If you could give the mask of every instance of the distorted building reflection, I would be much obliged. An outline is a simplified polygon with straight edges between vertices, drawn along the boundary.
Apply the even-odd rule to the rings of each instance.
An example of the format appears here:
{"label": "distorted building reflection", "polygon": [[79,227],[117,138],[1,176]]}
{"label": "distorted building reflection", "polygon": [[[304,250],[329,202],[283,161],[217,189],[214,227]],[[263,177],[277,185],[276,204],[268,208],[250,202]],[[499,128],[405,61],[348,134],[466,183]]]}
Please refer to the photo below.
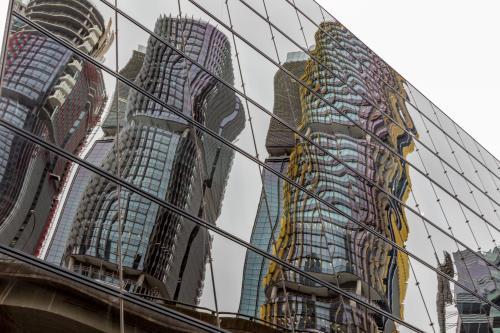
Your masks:
{"label": "distorted building reflection", "polygon": [[[447,314],[446,311],[446,306],[453,304],[453,297],[452,292],[450,286],[450,282],[444,277],[440,275],[437,275],[437,279],[438,283],[437,287],[436,304],[436,308],[439,328],[441,333],[445,333],[447,328],[446,323]],[[451,256],[448,252],[444,251],[444,259],[442,263],[439,261],[438,266],[439,271],[449,276],[454,276],[454,267],[453,262]]]}
{"label": "distorted building reflection", "polygon": [[[104,178],[94,177],[90,182],[80,204],[69,240],[65,260],[69,268],[84,275],[118,286],[119,276],[118,260],[119,228],[121,224],[121,252],[125,287],[127,291],[193,304],[197,303],[202,290],[205,271],[205,263],[210,250],[210,240],[207,230],[198,226],[168,210],[163,209],[140,195],[121,189]],[[214,224],[219,214],[234,152],[207,134],[198,130],[173,112],[134,89],[129,89],[124,126],[120,131],[113,150],[104,160],[103,167],[117,173],[126,181],[159,198],[163,199],[189,213]],[[202,124],[228,140],[233,141],[244,128],[244,110],[234,92],[221,84],[215,78],[181,57],[164,43],[151,36],[148,42],[143,62],[134,83],[179,112]],[[208,23],[192,19],[179,19],[163,16],[156,21],[155,33],[178,46],[199,63],[228,82],[234,82],[230,45],[225,35]]]}
{"label": "distorted building reflection", "polygon": [[[408,235],[408,227],[405,214],[400,204],[385,193],[363,181],[351,170],[307,141],[298,138],[290,154],[286,175],[336,208],[335,210],[309,196],[304,192],[288,183],[284,183],[281,207],[281,222],[277,233],[276,255],[324,280],[328,281],[398,317],[403,318],[403,306],[409,273],[407,256],[391,248],[388,244],[354,223],[349,218],[358,221],[382,234],[399,245],[404,245]],[[336,22],[323,22],[315,36],[315,45],[310,57],[323,60],[321,67],[312,59],[306,60],[301,79],[334,106],[335,110],[309,90],[300,86],[300,111],[294,110],[290,114],[300,114],[298,129],[311,140],[398,199],[405,201],[409,192],[410,184],[407,165],[395,156],[385,147],[350,122],[339,111],[375,134],[383,142],[404,157],[413,150],[412,137],[402,129],[417,133],[406,107],[403,79],[375,56],[366,51],[366,46],[351,38],[343,26]],[[323,331],[392,332],[396,329],[393,322],[350,301],[292,272],[271,263],[262,282],[265,292],[265,301],[260,304],[262,318],[286,326],[292,324],[299,329],[310,329]],[[397,90],[391,90],[359,66],[359,62],[332,40],[332,36],[341,40],[343,47],[359,55],[368,67]],[[297,92],[289,91],[289,97],[294,99]],[[267,245],[268,252],[273,246]]]}
{"label": "distorted building reflection", "polygon": [[[2,80],[0,103],[0,117],[14,125],[30,132],[74,154],[78,154],[89,133],[99,120],[107,98],[101,71],[83,60],[54,40],[13,18],[12,28],[6,45],[7,49]],[[1,144],[0,159],[0,242],[31,253],[37,252],[54,212],[58,194],[66,179],[69,163],[55,154],[41,151],[36,145],[23,139],[2,127],[0,131]],[[27,18],[40,25],[56,36],[65,40],[86,54],[101,59],[112,42],[111,34],[101,15],[90,2],[69,0],[33,0],[26,4],[18,4]]]}
{"label": "distorted building reflection", "polygon": [[[255,246],[269,253],[273,251],[273,239],[277,239],[280,228],[279,222],[282,214],[283,181],[275,175],[264,169],[262,175],[263,187],[250,241]],[[263,279],[267,272],[269,262],[261,256],[251,251],[246,251],[239,312],[255,318],[260,318],[260,307],[265,301],[265,294]],[[301,118],[300,95],[300,86],[298,82],[290,80],[284,72],[278,71],[274,78],[274,102],[273,113],[292,127],[298,127]],[[273,118],[270,123],[266,138],[266,149],[269,155],[265,162],[272,169],[286,175],[288,168],[289,157],[296,144],[295,134],[290,130]],[[289,52],[283,67],[298,77],[303,75],[308,56],[302,52]]]}
{"label": "distorted building reflection", "polygon": [[[227,330],[233,332],[453,332],[500,332],[498,299],[500,219],[500,162],[314,1],[193,0],[183,1],[11,0],[1,61],[0,127],[0,332],[34,331],[67,332],[186,332]],[[481,252],[490,243],[495,250]]]}
{"label": "distorted building reflection", "polygon": [[[56,211],[56,216],[50,226],[41,244],[39,256],[54,264],[61,265],[64,253],[72,226],[75,220],[79,205],[85,191],[93,175],[92,172],[83,167],[75,165],[75,175],[68,180],[69,189],[62,197],[58,205],[61,212]],[[114,144],[114,140],[119,129],[123,127],[125,120],[125,114],[128,103],[128,97],[130,89],[125,83],[118,82],[108,113],[105,115],[100,127],[102,130],[102,136],[90,143],[85,152],[83,157],[86,161],[101,167],[103,161],[109,154],[113,153],[112,149]],[[132,81],[135,79],[143,63],[145,52],[144,46],[139,45],[138,50],[134,50],[127,64],[119,71],[121,75]]]}
{"label": "distorted building reflection", "polygon": [[[470,289],[476,290],[478,294],[486,298],[498,306],[500,303],[500,275],[498,269],[500,266],[500,248],[495,248],[491,250],[483,253],[479,252],[476,254],[469,250],[458,251],[453,253],[453,257],[456,269],[457,277],[458,281]],[[457,326],[456,331],[462,333],[488,333],[500,331],[500,311],[473,296],[462,288],[455,286],[454,293],[456,306],[458,313]],[[497,266],[488,266],[481,259],[482,255],[490,262]]]}

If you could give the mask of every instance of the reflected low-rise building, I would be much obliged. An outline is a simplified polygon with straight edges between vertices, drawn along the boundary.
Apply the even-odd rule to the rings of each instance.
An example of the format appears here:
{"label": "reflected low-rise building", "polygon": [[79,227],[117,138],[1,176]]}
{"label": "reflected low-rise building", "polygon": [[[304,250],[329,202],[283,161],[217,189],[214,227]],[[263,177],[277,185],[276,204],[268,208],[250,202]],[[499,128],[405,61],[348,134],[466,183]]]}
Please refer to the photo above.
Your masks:
{"label": "reflected low-rise building", "polygon": [[[483,296],[487,298],[496,304],[500,304],[500,275],[497,268],[500,267],[500,248],[495,248],[487,252],[479,254],[485,257],[497,266],[487,266],[473,253],[466,251],[454,252],[453,255],[459,282],[470,288],[474,288]],[[481,302],[459,287],[455,287],[454,293],[456,305],[458,311],[457,326],[457,332],[464,333],[481,333],[500,332],[500,311],[488,305]]]}
{"label": "reflected low-rise building", "polygon": [[[217,326],[225,332],[242,333],[267,333],[292,332],[287,329],[256,320],[229,314],[218,316],[212,312],[186,305],[166,302],[161,305],[177,318],[168,318],[136,303],[128,302],[123,306],[126,320],[122,331],[120,324],[119,307],[114,296],[108,292],[80,284],[7,257],[0,257],[0,292],[2,296],[0,303],[0,331],[5,332],[37,332],[45,330],[56,333],[93,333],[106,332],[110,333],[127,332],[143,333],[150,332],[165,332],[180,333],[207,332]],[[195,320],[198,325],[192,325]]]}

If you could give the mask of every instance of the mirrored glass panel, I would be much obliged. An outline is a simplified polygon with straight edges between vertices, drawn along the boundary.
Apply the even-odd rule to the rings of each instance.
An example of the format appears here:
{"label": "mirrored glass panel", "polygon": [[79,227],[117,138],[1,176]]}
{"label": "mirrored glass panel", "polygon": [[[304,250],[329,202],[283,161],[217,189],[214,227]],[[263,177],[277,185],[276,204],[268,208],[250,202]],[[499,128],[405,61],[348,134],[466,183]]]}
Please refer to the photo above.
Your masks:
{"label": "mirrored glass panel", "polygon": [[87,0],[12,0],[2,53],[0,106],[0,326],[7,331],[32,330],[91,332],[219,332],[493,332],[499,315],[500,251],[497,244],[500,234],[500,178],[499,161],[313,0],[183,0],[179,1]]}

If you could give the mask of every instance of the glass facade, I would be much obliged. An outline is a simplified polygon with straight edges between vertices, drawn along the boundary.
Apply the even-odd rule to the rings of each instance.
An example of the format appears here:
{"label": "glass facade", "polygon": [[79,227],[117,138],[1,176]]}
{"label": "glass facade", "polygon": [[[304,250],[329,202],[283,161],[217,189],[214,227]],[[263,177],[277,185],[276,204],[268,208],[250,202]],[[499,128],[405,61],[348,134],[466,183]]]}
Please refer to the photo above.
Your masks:
{"label": "glass facade", "polygon": [[144,0],[14,0],[10,4],[1,60],[0,127],[0,316],[4,331],[35,330],[115,331],[360,332],[500,332],[499,256],[500,162],[452,120],[313,0]]}

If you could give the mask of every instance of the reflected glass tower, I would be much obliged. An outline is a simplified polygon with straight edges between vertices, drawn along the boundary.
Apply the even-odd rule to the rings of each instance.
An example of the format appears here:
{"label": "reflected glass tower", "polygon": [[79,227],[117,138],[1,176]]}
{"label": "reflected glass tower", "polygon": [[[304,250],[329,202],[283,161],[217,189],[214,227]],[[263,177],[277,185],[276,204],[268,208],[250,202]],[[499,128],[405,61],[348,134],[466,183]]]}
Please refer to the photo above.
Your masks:
{"label": "reflected glass tower", "polygon": [[[18,126],[73,153],[78,153],[88,134],[98,121],[106,101],[105,89],[101,70],[84,62],[70,51],[43,34],[18,22],[7,44],[8,54],[2,79],[2,95],[0,101],[0,112],[3,118],[10,120]],[[39,239],[43,238],[57,202],[52,200],[58,193],[65,179],[68,163],[54,154],[40,152],[34,145],[1,128],[2,147],[0,161],[0,240],[12,246],[30,252],[38,252]],[[36,0],[22,7],[27,17],[43,26],[52,33],[65,39],[84,52],[94,56],[102,55],[107,49],[111,40],[103,19],[89,1],[68,1]],[[73,25],[77,20],[80,26]]]}
{"label": "reflected glass tower", "polygon": [[[93,174],[89,171],[81,167],[77,167],[74,176],[69,180],[70,182],[68,191],[59,203],[60,209],[52,224],[49,227],[40,247],[40,255],[46,260],[58,265],[62,264],[63,255],[65,250],[72,226],[75,220],[80,202],[91,179]],[[119,81],[118,85],[118,93],[115,93],[109,110],[100,126],[103,132],[103,136],[92,143],[90,148],[86,153],[84,159],[96,165],[101,165],[105,157],[113,153],[112,149],[115,137],[118,129],[123,127],[125,119],[124,117],[128,103],[129,87]],[[132,56],[124,67],[120,70],[120,74],[130,80],[134,80],[142,66],[144,59],[143,47],[139,46],[139,50],[134,50]]]}
{"label": "reflected glass tower", "polygon": [[[118,275],[117,247],[119,224],[122,229],[122,257],[127,290],[193,304],[197,302],[203,283],[206,260],[210,246],[209,233],[172,212],[164,210],[135,193],[126,191],[100,177],[95,177],[89,184],[80,204],[69,242],[65,259],[70,269],[102,281],[117,283]],[[199,131],[183,119],[135,90],[130,90],[128,97],[125,126],[119,133],[114,149],[103,162],[103,167],[118,173],[127,181],[156,196],[194,215],[214,223],[219,214],[225,186],[234,152],[212,138]],[[240,101],[231,90],[221,85],[198,67],[188,62],[159,40],[150,37],[141,68],[135,80],[138,86],[148,91],[171,107],[203,124],[228,140],[234,140],[244,127],[244,114]],[[232,83],[233,77],[229,43],[226,37],[212,26],[202,21],[161,17],[156,22],[155,33],[179,45],[192,57],[215,73]],[[123,157],[119,165],[117,156]]]}
{"label": "reflected glass tower", "polygon": [[[262,170],[263,188],[250,240],[252,244],[267,252],[272,253],[274,240],[278,237],[281,216],[283,208],[283,180],[266,170]],[[239,312],[256,318],[260,318],[260,307],[265,301],[265,293],[263,280],[268,270],[269,261],[251,251],[246,252]],[[301,117],[300,94],[300,84],[289,79],[282,71],[278,71],[274,78],[274,104],[273,113],[284,120],[286,124],[293,124],[298,127]],[[266,149],[270,155],[264,163],[276,171],[286,175],[288,169],[290,154],[295,146],[296,140],[293,132],[273,118],[270,123],[266,138]],[[302,76],[306,65],[307,54],[300,52],[293,52],[288,54],[284,67],[297,76]]]}
{"label": "reflected glass tower", "polygon": [[[354,169],[400,200],[406,200],[410,184],[406,165],[391,155],[387,148],[370,139],[344,115],[377,134],[380,139],[405,156],[413,149],[411,136],[388,121],[387,114],[412,132],[415,128],[406,109],[401,77],[366,52],[364,45],[348,38],[342,26],[336,22],[322,23],[315,37],[315,47],[310,54],[323,61],[323,67],[310,60],[306,61],[302,80],[318,88],[317,92],[335,106],[337,111],[308,90],[300,88],[300,121],[297,128],[315,143],[347,162],[350,169],[308,142],[299,139],[291,152],[286,175],[336,208],[335,210],[287,183],[283,187],[281,223],[274,253],[306,271],[338,285],[359,297],[376,303],[380,308],[401,316],[408,275],[408,260],[405,255],[392,252],[389,246],[355,224],[350,219],[358,221],[373,228],[398,244],[404,245],[408,232],[406,217],[398,202],[375,187],[368,186],[353,174]],[[272,263],[263,281],[266,299],[261,305],[262,318],[287,325],[286,310],[290,312],[297,328],[307,329],[373,332],[379,330],[390,333],[396,328],[383,318],[360,309],[341,296],[326,292],[324,288]],[[331,35],[344,39],[351,50],[364,56],[363,61],[387,81],[400,88],[397,95],[356,67],[351,58],[331,41]],[[356,92],[352,91],[345,82],[356,81]],[[358,98],[355,92],[368,98],[372,104]]]}
{"label": "reflected glass tower", "polygon": [[491,154],[313,0],[115,0],[10,0],[7,29],[2,49],[0,96],[0,332],[172,332],[297,333],[494,332],[499,326],[500,303],[498,299],[500,219],[500,161]]}

